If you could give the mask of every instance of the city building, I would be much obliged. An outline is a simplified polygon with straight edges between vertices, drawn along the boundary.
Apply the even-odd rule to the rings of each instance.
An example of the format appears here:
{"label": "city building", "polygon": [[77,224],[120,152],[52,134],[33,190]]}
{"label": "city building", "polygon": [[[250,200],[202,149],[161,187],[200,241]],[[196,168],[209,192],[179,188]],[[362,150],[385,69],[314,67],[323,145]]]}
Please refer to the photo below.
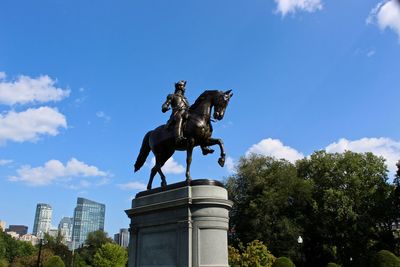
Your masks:
{"label": "city building", "polygon": [[127,248],[129,243],[129,230],[127,228],[124,228],[120,229],[120,232],[114,235],[114,241],[121,246]]}
{"label": "city building", "polygon": [[32,242],[30,243],[35,246],[36,245],[39,243],[39,238],[34,235],[30,234],[26,234],[22,236],[19,239],[19,240],[28,242]]}
{"label": "city building", "polygon": [[114,234],[114,242],[117,244],[119,244],[120,236],[120,234],[118,233],[116,234]]}
{"label": "city building", "polygon": [[51,228],[48,232],[49,235],[54,238],[57,238],[59,231],[57,228]]}
{"label": "city building", "polygon": [[20,235],[21,236],[22,236],[28,233],[28,226],[22,225],[9,225],[9,226],[6,230],[6,232],[14,232]]}
{"label": "city building", "polygon": [[18,235],[20,234],[16,234],[18,233],[11,231],[7,231],[9,232],[5,232],[13,238],[17,240],[18,240],[20,236]]}
{"label": "city building", "polygon": [[77,198],[77,205],[74,212],[71,249],[73,250],[83,245],[86,239],[88,234],[95,231],[100,230],[104,231],[105,205],[83,198]]}
{"label": "city building", "polygon": [[73,218],[71,217],[63,217],[60,222],[58,226],[58,229],[60,233],[63,237],[63,241],[66,245],[70,243],[72,240],[72,234],[73,222]]}
{"label": "city building", "polygon": [[36,208],[35,218],[34,222],[33,231],[33,235],[43,239],[44,233],[48,233],[51,227],[52,212],[52,208],[49,204],[39,203]]}

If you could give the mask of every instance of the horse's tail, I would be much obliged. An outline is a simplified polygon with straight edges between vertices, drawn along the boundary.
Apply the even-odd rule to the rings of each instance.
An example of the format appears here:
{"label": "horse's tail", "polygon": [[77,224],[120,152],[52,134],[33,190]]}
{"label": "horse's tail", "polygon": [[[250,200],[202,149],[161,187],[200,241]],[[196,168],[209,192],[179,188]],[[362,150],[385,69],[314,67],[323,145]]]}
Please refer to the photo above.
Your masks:
{"label": "horse's tail", "polygon": [[135,172],[139,170],[144,164],[150,152],[149,138],[152,131],[149,131],[144,137],[140,151],[136,161],[134,165],[134,170]]}

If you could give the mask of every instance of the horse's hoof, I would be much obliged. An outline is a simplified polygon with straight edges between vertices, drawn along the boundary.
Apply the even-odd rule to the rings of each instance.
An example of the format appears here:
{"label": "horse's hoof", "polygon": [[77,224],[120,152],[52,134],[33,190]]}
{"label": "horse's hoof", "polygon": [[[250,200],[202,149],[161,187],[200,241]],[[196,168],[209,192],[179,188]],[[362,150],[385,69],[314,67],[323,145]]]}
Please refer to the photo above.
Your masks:
{"label": "horse's hoof", "polygon": [[152,189],[151,186],[148,185],[147,188],[147,190],[151,190]]}
{"label": "horse's hoof", "polygon": [[225,159],[226,158],[220,158],[219,157],[218,162],[221,167],[224,167]]}
{"label": "horse's hoof", "polygon": [[204,155],[211,154],[215,151],[212,149],[208,148],[204,148],[202,151],[203,156]]}
{"label": "horse's hoof", "polygon": [[189,184],[190,184],[190,183],[192,180],[190,177],[188,178],[186,178],[186,183]]}
{"label": "horse's hoof", "polygon": [[167,183],[165,182],[161,182],[161,187],[166,187],[167,185]]}

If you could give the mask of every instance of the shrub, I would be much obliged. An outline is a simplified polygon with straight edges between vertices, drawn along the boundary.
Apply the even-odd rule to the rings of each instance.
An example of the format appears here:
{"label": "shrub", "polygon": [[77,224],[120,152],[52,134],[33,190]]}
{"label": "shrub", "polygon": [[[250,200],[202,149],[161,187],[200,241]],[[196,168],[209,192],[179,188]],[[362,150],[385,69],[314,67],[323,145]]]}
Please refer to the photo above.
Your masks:
{"label": "shrub", "polygon": [[230,246],[228,247],[229,259],[229,265],[232,267],[271,267],[273,262],[274,262],[275,258],[269,251],[265,245],[261,241],[255,240],[249,243],[244,248],[243,245],[239,245],[240,247],[240,251],[235,248]]}
{"label": "shrub", "polygon": [[341,266],[335,263],[331,263],[333,262],[329,263],[328,262],[327,267],[339,267]]}
{"label": "shrub", "polygon": [[58,256],[53,256],[47,260],[44,264],[43,267],[65,267],[65,265],[61,258]]}
{"label": "shrub", "polygon": [[391,252],[386,250],[382,250],[378,252],[373,259],[372,265],[370,266],[379,267],[400,267],[400,260]]}
{"label": "shrub", "polygon": [[0,259],[0,267],[8,267],[9,265],[7,260],[5,259]]}
{"label": "shrub", "polygon": [[295,265],[289,258],[285,257],[279,257],[279,259],[278,257],[274,263],[273,263],[272,267],[295,267]]}

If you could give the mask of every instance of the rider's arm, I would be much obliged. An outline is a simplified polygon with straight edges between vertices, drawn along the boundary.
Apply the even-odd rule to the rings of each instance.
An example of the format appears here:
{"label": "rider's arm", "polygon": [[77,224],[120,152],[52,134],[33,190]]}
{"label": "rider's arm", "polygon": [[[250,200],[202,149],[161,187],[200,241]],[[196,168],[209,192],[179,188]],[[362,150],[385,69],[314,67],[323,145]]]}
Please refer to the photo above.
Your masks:
{"label": "rider's arm", "polygon": [[164,113],[170,109],[170,105],[172,100],[172,96],[171,94],[167,96],[167,100],[165,102],[162,106],[162,112]]}

